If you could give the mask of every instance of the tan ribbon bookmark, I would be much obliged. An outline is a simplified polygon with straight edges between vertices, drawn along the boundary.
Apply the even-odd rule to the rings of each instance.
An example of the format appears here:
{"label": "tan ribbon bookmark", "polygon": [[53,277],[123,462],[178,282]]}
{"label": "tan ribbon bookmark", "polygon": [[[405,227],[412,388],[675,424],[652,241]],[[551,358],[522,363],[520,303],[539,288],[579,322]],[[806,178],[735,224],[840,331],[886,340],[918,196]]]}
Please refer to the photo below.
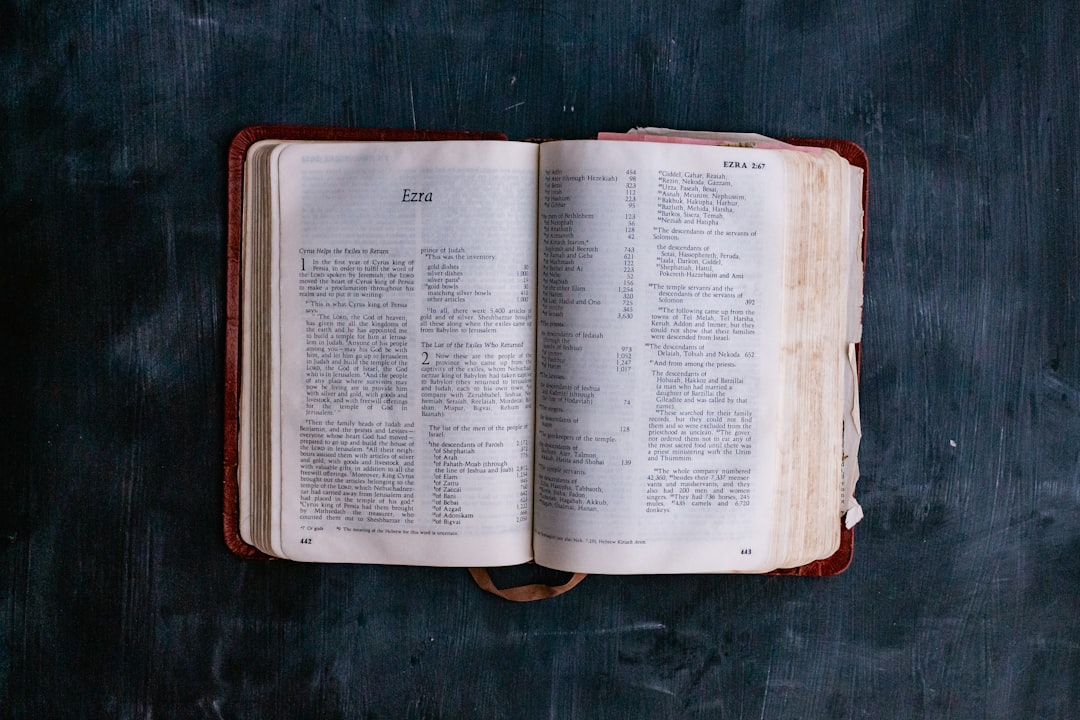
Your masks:
{"label": "tan ribbon bookmark", "polygon": [[478,586],[488,592],[505,599],[517,602],[526,602],[555,597],[571,589],[577,585],[586,577],[586,573],[574,573],[566,583],[559,585],[551,585],[540,583],[532,583],[501,589],[495,585],[486,568],[467,568]]}

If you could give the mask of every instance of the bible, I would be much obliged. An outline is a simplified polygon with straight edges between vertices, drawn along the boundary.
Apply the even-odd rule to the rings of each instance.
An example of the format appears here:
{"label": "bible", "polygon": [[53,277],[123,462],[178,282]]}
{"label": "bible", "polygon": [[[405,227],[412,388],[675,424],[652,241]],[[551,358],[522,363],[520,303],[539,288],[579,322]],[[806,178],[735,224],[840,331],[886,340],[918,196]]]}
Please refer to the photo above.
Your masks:
{"label": "bible", "polygon": [[302,561],[496,567],[530,562],[573,573],[746,573],[833,574],[851,559],[851,527],[862,514],[854,498],[859,431],[857,366],[865,243],[866,156],[854,143],[645,128],[588,140],[508,141],[497,136],[261,126],[242,130],[230,149],[229,291],[226,400],[225,535],[234,553]]}

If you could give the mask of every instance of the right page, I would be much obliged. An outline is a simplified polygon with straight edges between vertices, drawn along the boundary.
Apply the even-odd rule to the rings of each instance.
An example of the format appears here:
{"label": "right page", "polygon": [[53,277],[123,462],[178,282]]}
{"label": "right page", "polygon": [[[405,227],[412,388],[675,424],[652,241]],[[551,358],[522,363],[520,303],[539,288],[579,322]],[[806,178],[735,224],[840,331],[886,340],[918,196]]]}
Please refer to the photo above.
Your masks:
{"label": "right page", "polygon": [[[792,520],[791,488],[783,487],[778,432],[784,403],[781,330],[784,326],[784,240],[792,228],[790,151],[606,141],[561,141],[542,145],[539,220],[539,303],[534,550],[537,563],[567,570],[604,573],[763,572],[799,559],[778,539]],[[807,489],[808,504],[828,502]]]}

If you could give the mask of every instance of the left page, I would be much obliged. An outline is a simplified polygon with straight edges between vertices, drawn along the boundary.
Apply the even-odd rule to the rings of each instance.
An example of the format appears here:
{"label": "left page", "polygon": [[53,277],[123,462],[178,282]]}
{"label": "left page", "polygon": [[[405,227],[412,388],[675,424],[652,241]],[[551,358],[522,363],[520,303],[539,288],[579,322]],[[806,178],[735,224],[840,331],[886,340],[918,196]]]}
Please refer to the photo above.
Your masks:
{"label": "left page", "polygon": [[272,422],[280,480],[272,484],[274,517],[271,544],[278,554],[298,560],[456,566],[514,564],[530,560],[533,328],[538,149],[529,143],[466,141],[459,142],[295,143],[278,147],[271,164],[278,186],[275,299],[280,382]]}

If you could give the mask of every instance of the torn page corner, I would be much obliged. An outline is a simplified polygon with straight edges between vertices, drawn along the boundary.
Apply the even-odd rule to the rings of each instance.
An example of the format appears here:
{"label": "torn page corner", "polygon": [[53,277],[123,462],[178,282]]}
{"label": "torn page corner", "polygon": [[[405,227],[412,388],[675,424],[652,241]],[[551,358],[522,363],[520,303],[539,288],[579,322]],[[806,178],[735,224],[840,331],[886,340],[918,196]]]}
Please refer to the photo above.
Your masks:
{"label": "torn page corner", "polygon": [[844,517],[844,521],[846,529],[850,529],[863,519],[864,515],[862,508],[854,498],[849,498],[847,511]]}

